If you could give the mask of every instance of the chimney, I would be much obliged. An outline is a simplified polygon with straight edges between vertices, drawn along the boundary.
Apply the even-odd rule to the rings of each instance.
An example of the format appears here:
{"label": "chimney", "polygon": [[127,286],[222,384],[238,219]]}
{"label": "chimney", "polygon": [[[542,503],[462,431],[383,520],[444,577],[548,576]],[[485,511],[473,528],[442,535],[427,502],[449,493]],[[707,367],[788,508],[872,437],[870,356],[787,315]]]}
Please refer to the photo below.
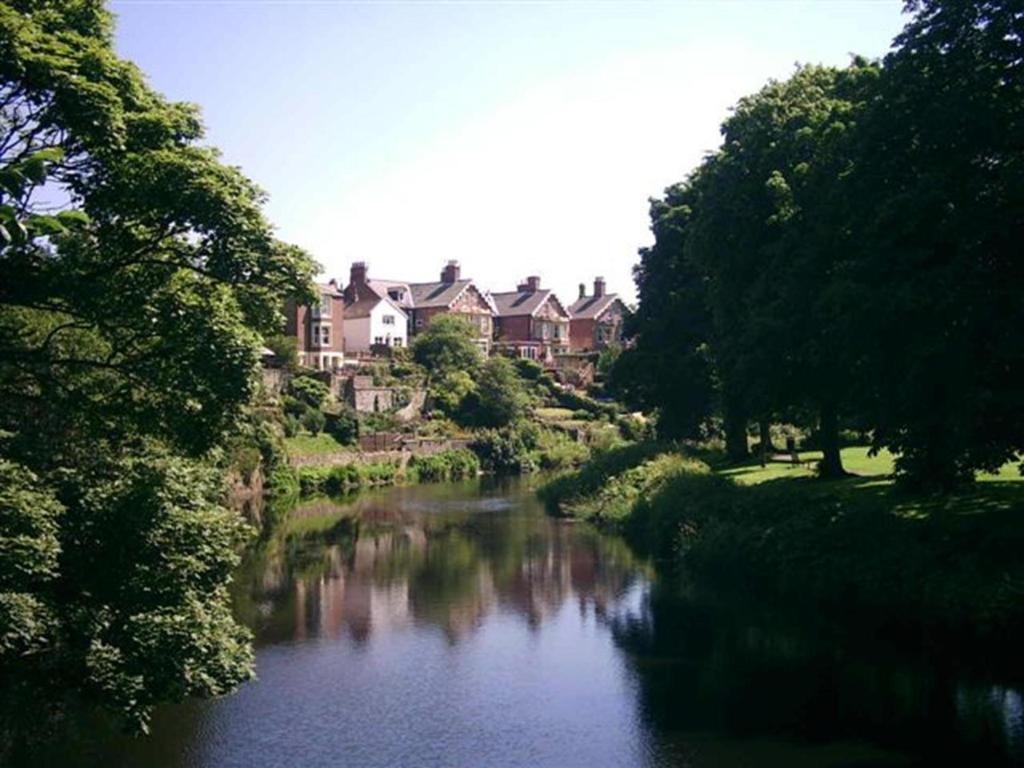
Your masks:
{"label": "chimney", "polygon": [[580,283],[578,287],[579,291],[578,298],[582,299],[586,297],[586,287],[584,283]]}
{"label": "chimney", "polygon": [[594,293],[595,297],[601,297],[605,295],[605,287],[606,289],[605,281],[603,277],[596,277],[594,281]]}
{"label": "chimney", "polygon": [[338,284],[336,278],[332,278],[328,281],[328,285],[336,290],[338,289]]}
{"label": "chimney", "polygon": [[540,276],[528,276],[526,279],[526,290],[532,293],[540,290]]}
{"label": "chimney", "polygon": [[350,282],[352,285],[361,286],[365,285],[367,277],[368,268],[365,261],[359,261],[357,262],[353,262],[350,269]]}
{"label": "chimney", "polygon": [[441,282],[448,284],[456,282],[460,279],[460,266],[458,260],[449,260],[446,264],[441,274]]}

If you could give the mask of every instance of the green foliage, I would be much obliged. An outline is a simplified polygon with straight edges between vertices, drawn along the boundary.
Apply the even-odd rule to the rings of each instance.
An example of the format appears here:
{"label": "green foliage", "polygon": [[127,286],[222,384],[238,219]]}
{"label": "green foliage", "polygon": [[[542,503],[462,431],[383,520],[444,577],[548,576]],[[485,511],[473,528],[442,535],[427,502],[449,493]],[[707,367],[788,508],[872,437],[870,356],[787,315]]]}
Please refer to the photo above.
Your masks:
{"label": "green foliage", "polygon": [[[222,694],[250,676],[252,657],[248,634],[232,620],[225,587],[247,534],[236,515],[223,507],[222,469],[206,470],[199,463],[238,461],[245,467],[274,458],[273,437],[247,411],[256,390],[260,341],[279,332],[284,297],[309,298],[315,265],[302,251],[278,242],[261,211],[263,193],[204,144],[198,112],[190,105],[170,103],[149,89],[140,71],[114,54],[111,18],[98,2],[19,2],[0,5],[0,335],[0,568],[13,567],[2,586],[0,674],[15,691],[24,679],[36,696],[77,694],[123,714],[129,727],[144,729],[151,707],[159,701]],[[228,441],[241,425],[251,443]],[[54,536],[61,550],[54,568]]]}
{"label": "green foliage", "polygon": [[363,464],[352,463],[338,466],[306,466],[298,469],[298,478],[301,496],[311,496],[321,494],[340,495],[364,488],[394,484],[399,478],[398,469],[394,463],[385,461]]}
{"label": "green foliage", "polygon": [[330,390],[328,384],[312,376],[296,376],[289,382],[289,394],[309,407],[316,409],[322,408],[330,396]]}
{"label": "green foliage", "polygon": [[297,370],[299,366],[298,349],[298,340],[295,336],[277,335],[273,335],[264,340],[265,346],[273,352],[275,357],[286,370],[293,371]]}
{"label": "green foliage", "polygon": [[479,458],[484,469],[498,473],[519,473],[533,471],[536,467],[532,460],[532,452],[537,448],[540,432],[538,427],[527,422],[521,422],[499,429],[484,429],[477,433],[470,447]]}
{"label": "green foliage", "polygon": [[315,436],[319,434],[323,429],[326,423],[326,418],[322,411],[310,409],[302,416],[302,426]]}
{"label": "green foliage", "polygon": [[516,371],[521,378],[526,381],[538,381],[544,373],[543,367],[535,361],[524,358],[515,358],[513,362]]}
{"label": "green foliage", "polygon": [[1023,281],[1016,244],[1024,237],[1020,208],[1024,171],[1016,160],[1024,124],[1020,111],[1022,38],[1017,5],[1001,0],[977,3],[925,0],[906,5],[915,14],[882,64],[856,59],[844,69],[807,66],[741,100],[723,125],[723,145],[683,182],[670,188],[650,208],[655,245],[642,251],[636,274],[641,306],[629,329],[634,341],[610,372],[611,390],[633,405],[656,411],[659,434],[669,437],[703,438],[721,425],[733,460],[747,456],[747,422],[789,421],[815,429],[822,451],[821,476],[842,476],[840,433],[852,426],[897,455],[897,470],[905,482],[948,489],[1003,464],[1024,450],[1024,407],[1018,393],[1024,356],[1017,332],[1024,320]]}
{"label": "green foliage", "polygon": [[452,418],[458,416],[463,401],[477,390],[477,384],[473,375],[469,372],[461,370],[453,370],[434,377],[428,390],[429,399],[435,410],[448,417]]}
{"label": "green foliage", "polygon": [[413,357],[416,363],[422,366],[433,376],[440,376],[453,371],[473,372],[483,363],[483,355],[475,342],[477,332],[473,325],[466,320],[450,314],[444,314],[434,318],[416,338],[412,346]]}
{"label": "green foliage", "polygon": [[465,449],[453,449],[427,456],[414,456],[411,460],[409,466],[410,471],[419,481],[426,482],[456,481],[475,477],[480,471],[480,461],[474,453]]}
{"label": "green foliage", "polygon": [[513,364],[505,357],[496,356],[489,359],[478,374],[475,391],[470,391],[463,400],[460,406],[460,422],[490,428],[501,428],[527,416],[530,410],[531,402],[523,382],[519,377]]}
{"label": "green foliage", "polygon": [[596,494],[614,477],[668,451],[666,446],[655,443],[643,443],[620,446],[606,451],[596,452],[591,459],[576,471],[557,476],[541,487],[538,493],[551,513],[567,509],[580,500]]}
{"label": "green foliage", "polygon": [[356,442],[360,433],[360,424],[354,411],[346,407],[336,414],[327,414],[325,429],[337,442],[343,445],[350,445]]}

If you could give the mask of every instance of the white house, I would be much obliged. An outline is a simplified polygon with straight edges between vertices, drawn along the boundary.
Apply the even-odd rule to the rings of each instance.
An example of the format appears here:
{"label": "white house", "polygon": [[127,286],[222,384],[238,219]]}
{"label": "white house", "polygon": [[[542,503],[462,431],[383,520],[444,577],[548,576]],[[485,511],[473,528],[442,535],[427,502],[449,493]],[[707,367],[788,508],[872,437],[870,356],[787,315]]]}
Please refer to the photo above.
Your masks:
{"label": "white house", "polygon": [[368,296],[346,305],[344,312],[345,346],[346,353],[370,353],[373,347],[407,347],[408,331],[408,316],[398,304],[388,296]]}

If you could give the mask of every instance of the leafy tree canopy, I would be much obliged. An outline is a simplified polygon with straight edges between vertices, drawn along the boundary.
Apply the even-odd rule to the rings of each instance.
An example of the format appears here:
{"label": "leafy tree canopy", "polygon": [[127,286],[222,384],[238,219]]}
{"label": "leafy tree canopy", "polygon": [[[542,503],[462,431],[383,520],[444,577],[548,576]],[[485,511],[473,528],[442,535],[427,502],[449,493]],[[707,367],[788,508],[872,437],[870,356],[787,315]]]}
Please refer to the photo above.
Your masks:
{"label": "leafy tree canopy", "polygon": [[[246,632],[231,619],[225,589],[244,531],[234,515],[223,510],[220,478],[203,467],[231,431],[255,391],[260,337],[278,333],[284,296],[310,300],[314,265],[302,251],[276,241],[260,209],[265,196],[237,169],[220,163],[216,150],[205,146],[197,108],[167,101],[150,89],[139,71],[113,53],[111,19],[98,0],[15,0],[0,5],[0,475],[0,603],[4,627],[0,650],[0,674],[7,680],[33,677],[33,692],[75,690],[124,714],[132,726],[144,727],[151,705],[160,700],[222,693],[250,675],[251,654]],[[9,725],[28,708],[19,699],[0,719]]]}
{"label": "leafy tree canopy", "polygon": [[414,360],[426,368],[431,375],[439,376],[454,371],[470,372],[475,370],[483,363],[483,354],[475,342],[477,332],[473,325],[464,319],[452,314],[443,314],[432,319],[425,329],[416,338],[412,346]]}

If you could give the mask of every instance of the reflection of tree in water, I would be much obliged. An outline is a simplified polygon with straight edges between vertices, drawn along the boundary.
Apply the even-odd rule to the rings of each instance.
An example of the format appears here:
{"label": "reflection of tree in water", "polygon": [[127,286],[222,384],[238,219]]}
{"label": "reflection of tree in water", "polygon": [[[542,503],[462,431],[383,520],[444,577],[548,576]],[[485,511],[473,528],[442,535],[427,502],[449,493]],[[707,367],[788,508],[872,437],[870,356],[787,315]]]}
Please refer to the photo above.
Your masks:
{"label": "reflection of tree in water", "polygon": [[550,520],[525,493],[515,500],[515,509],[505,497],[488,495],[471,486],[421,486],[368,495],[344,506],[325,500],[294,507],[249,556],[239,574],[236,591],[239,614],[255,629],[260,643],[302,639],[312,635],[366,642],[375,634],[414,625],[439,627],[451,643],[472,632],[494,611],[515,613],[536,629],[574,595],[581,612],[591,610],[600,619],[634,580],[639,569],[623,542],[581,526]]}
{"label": "reflection of tree in water", "polygon": [[[724,758],[719,749],[732,750],[745,739],[762,751],[766,740],[791,743],[779,753],[781,764],[848,764],[852,753],[843,749],[832,758],[807,746],[870,740],[867,750],[928,750],[927,759],[962,759],[965,765],[1016,763],[1024,757],[1019,731],[1022,724],[1019,695],[984,682],[968,682],[958,667],[962,661],[948,649],[929,648],[919,637],[915,650],[896,652],[898,628],[831,621],[810,610],[783,612],[730,595],[727,601],[700,601],[686,596],[676,583],[654,583],[639,608],[611,619],[612,635],[625,654],[637,682],[640,712],[658,752],[697,765],[714,765]],[[882,754],[861,755],[866,764],[875,764]],[[759,752],[761,765],[767,753]]]}

